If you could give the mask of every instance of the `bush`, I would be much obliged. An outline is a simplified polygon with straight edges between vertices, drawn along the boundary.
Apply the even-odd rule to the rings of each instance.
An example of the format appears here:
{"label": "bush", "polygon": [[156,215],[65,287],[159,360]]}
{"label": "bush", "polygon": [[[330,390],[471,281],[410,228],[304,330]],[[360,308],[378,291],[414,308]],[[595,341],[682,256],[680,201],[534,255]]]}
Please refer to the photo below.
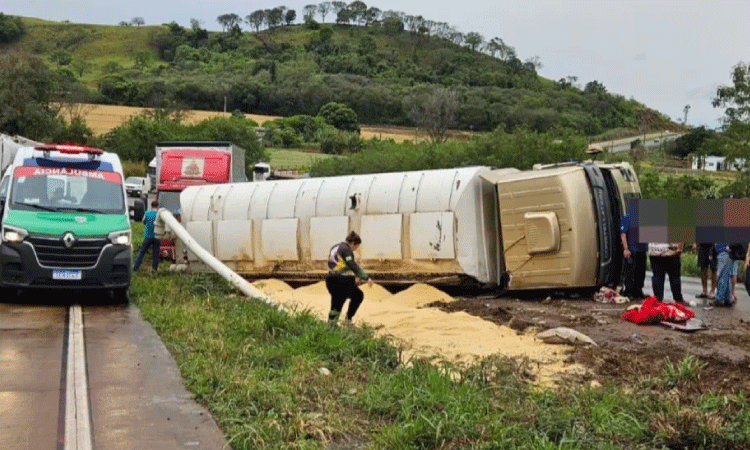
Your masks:
{"label": "bush", "polygon": [[293,129],[288,127],[281,127],[275,128],[271,126],[268,126],[265,138],[268,144],[273,147],[296,148],[300,147],[303,141],[301,136]]}
{"label": "bush", "polygon": [[11,43],[16,41],[22,38],[26,32],[26,29],[24,24],[20,17],[11,16],[5,15],[0,12],[0,44]]}
{"label": "bush", "polygon": [[343,104],[334,102],[331,102],[324,105],[320,110],[318,114],[320,116],[329,124],[341,130],[359,133],[360,129],[359,122],[356,113],[349,107]]}
{"label": "bush", "polygon": [[306,17],[308,18],[305,18],[304,24],[306,28],[312,30],[316,30],[320,29],[320,24],[316,20],[311,17]]}
{"label": "bush", "polygon": [[57,143],[87,145],[93,136],[93,132],[82,117],[77,116],[72,118],[71,122],[69,124],[63,120],[59,120],[59,126],[52,138],[52,142]]}
{"label": "bush", "polygon": [[291,148],[292,147],[299,147],[304,143],[318,142],[322,131],[335,130],[332,126],[326,123],[322,117],[315,117],[307,115],[297,115],[285,118],[279,118],[264,124],[267,130],[265,136],[265,140],[272,146]]}
{"label": "bush", "polygon": [[666,175],[651,169],[642,169],[637,172],[642,197],[645,199],[701,199],[706,198],[710,194],[717,196],[722,189],[721,183],[707,176],[683,175]]}
{"label": "bush", "polygon": [[320,132],[319,138],[321,150],[323,153],[330,154],[335,154],[339,155],[347,153],[356,153],[362,150],[364,142],[360,135],[356,133],[343,132],[339,130],[327,129]]}
{"label": "bush", "polygon": [[126,178],[131,176],[146,177],[147,169],[145,161],[128,161],[126,160],[122,162],[123,173]]}
{"label": "bush", "polygon": [[[363,143],[361,152],[341,158],[317,161],[311,168],[311,176],[326,176],[438,169],[479,165],[495,167],[514,167],[520,169],[531,169],[535,163],[555,163],[581,159],[583,155],[582,151],[588,142],[585,137],[569,131],[563,131],[556,133],[538,133],[524,129],[509,133],[499,130],[489,135],[466,141],[451,140],[440,144],[426,142],[418,143],[371,140]],[[335,137],[330,137],[331,142],[320,145],[324,152],[331,153],[338,149]]]}
{"label": "bush", "polygon": [[530,169],[537,163],[544,164],[580,160],[584,157],[583,151],[588,143],[586,137],[569,130],[564,130],[560,132],[539,133],[525,128],[518,129],[511,133],[507,132],[500,127],[493,132],[478,139],[477,154],[474,158],[477,163],[497,167],[514,167],[524,171]]}

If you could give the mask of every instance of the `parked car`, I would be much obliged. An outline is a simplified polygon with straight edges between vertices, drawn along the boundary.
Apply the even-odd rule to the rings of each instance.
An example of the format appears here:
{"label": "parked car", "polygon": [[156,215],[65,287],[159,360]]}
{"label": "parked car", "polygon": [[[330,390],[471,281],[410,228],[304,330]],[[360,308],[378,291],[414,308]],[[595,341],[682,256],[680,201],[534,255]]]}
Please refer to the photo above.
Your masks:
{"label": "parked car", "polygon": [[130,176],[125,181],[125,188],[128,196],[133,197],[143,198],[148,192],[148,182],[147,178],[143,177],[136,177]]}

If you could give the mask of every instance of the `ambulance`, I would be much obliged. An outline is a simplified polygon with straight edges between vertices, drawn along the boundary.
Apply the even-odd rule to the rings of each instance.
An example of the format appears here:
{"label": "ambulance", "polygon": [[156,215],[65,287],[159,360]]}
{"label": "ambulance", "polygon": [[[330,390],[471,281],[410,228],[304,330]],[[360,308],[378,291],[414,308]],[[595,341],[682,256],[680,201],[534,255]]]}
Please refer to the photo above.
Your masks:
{"label": "ambulance", "polygon": [[[117,302],[127,302],[132,272],[132,237],[121,163],[117,155],[96,148],[67,145],[38,145],[33,147],[20,148],[0,181],[0,212],[1,216],[0,247],[0,289],[8,291],[20,288],[95,289],[107,290]],[[140,220],[143,214],[143,203],[137,200],[133,220]]]}

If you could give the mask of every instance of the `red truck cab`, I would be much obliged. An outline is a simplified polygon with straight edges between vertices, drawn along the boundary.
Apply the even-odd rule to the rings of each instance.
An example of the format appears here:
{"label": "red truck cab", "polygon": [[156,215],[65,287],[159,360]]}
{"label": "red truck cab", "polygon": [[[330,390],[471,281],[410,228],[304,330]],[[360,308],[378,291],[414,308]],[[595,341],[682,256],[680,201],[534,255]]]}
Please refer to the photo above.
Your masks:
{"label": "red truck cab", "polygon": [[[180,193],[186,188],[190,186],[225,183],[235,181],[233,175],[233,158],[232,144],[226,143],[187,143],[178,143],[157,144],[158,174],[157,199],[160,208],[166,208],[174,214],[180,210]],[[163,259],[175,260],[174,242],[170,240],[163,240],[161,244],[160,255]],[[234,159],[237,159],[235,151]],[[242,162],[244,166],[244,157]]]}

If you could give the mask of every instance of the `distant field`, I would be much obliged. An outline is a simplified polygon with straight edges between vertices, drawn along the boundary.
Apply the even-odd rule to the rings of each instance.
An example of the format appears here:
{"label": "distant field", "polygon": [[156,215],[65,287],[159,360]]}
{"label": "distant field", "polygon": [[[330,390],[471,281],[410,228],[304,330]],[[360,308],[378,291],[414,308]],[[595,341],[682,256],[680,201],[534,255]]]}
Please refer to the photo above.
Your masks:
{"label": "distant field", "polygon": [[324,154],[285,149],[270,148],[266,150],[269,154],[271,167],[275,170],[286,170],[304,172],[308,171],[314,162],[321,159],[327,159],[333,157],[333,155]]}
{"label": "distant field", "polygon": [[[91,104],[80,104],[78,109],[95,135],[101,135],[126,122],[131,116],[138,115],[148,108]],[[420,141],[427,139],[427,134],[414,128],[402,127],[370,126],[362,126],[361,134],[363,138],[368,139],[375,137],[381,139],[392,139],[397,142],[402,142],[407,140]],[[187,113],[186,122],[192,124],[215,116],[230,117],[230,113],[211,111],[192,110]],[[279,117],[273,116],[246,114],[245,116],[261,125],[265,122]],[[468,133],[455,133],[454,138],[465,138]]]}
{"label": "distant field", "polygon": [[[132,116],[138,115],[151,108],[90,104],[80,104],[78,109],[81,114],[95,135],[105,134],[114,128],[123,124]],[[191,124],[197,123],[206,119],[217,116],[224,117],[230,117],[230,113],[210,111],[189,110],[184,122]],[[275,116],[266,116],[246,114],[246,117],[255,121],[260,124],[266,121],[275,119]]]}

